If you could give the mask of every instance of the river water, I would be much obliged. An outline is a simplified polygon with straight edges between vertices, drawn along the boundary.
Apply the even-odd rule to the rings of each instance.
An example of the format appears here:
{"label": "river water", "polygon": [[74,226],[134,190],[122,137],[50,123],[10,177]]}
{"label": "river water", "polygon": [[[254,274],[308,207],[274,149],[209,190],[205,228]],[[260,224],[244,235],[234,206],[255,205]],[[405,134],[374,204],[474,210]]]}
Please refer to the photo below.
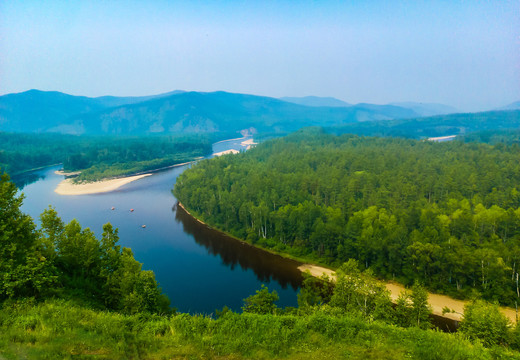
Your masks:
{"label": "river water", "polygon": [[[239,312],[244,298],[255,293],[264,283],[271,290],[276,290],[280,298],[278,306],[297,306],[297,292],[302,280],[297,262],[260,250],[212,230],[195,220],[177,205],[177,201],[171,192],[177,177],[191,164],[156,173],[126,185],[113,192],[92,195],[64,196],[56,194],[54,190],[63,177],[54,173],[60,166],[48,168],[32,173],[38,180],[23,187],[22,191],[26,196],[22,210],[38,221],[39,214],[51,204],[66,223],[76,218],[83,227],[88,227],[99,237],[102,232],[102,225],[109,222],[119,229],[120,245],[131,248],[136,259],[143,264],[143,269],[153,270],[164,293],[170,298],[172,307],[182,312],[211,314],[225,306]],[[243,150],[241,139],[221,142],[213,145],[213,153],[230,149]]]}

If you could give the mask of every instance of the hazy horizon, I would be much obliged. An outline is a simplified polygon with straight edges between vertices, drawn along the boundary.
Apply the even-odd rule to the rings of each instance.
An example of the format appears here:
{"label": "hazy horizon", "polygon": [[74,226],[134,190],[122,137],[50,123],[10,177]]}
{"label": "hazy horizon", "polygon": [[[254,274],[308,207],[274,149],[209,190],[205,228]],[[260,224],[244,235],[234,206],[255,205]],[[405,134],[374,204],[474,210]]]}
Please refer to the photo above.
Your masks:
{"label": "hazy horizon", "polygon": [[105,96],[144,96],[178,90],[207,92],[222,91],[274,97],[298,97],[309,96],[332,97],[354,104],[362,102],[380,104],[408,101],[451,105],[462,111],[476,111],[497,108],[520,99],[520,1],[429,2],[369,1],[358,4],[335,1],[294,3],[289,1],[262,2],[202,1],[90,2],[52,0],[47,2],[0,3],[0,95],[36,89],[92,97]]}

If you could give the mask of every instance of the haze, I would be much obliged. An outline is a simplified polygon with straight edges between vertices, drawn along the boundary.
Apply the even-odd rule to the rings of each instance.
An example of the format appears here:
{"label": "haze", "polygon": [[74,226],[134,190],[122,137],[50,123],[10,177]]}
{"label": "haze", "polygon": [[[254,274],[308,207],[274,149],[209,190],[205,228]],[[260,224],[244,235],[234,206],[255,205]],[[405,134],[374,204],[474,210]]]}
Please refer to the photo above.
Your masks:
{"label": "haze", "polygon": [[250,2],[246,1],[44,1],[3,2],[0,7],[0,94],[25,91],[30,89],[55,90],[77,95],[94,96],[108,95],[125,96],[151,95],[178,89],[200,91],[226,91],[271,96],[332,96],[350,103],[365,102],[382,104],[399,101],[435,102],[454,106],[463,111],[477,111],[499,107],[520,99],[520,1],[344,1],[306,1],[298,4],[291,1]]}

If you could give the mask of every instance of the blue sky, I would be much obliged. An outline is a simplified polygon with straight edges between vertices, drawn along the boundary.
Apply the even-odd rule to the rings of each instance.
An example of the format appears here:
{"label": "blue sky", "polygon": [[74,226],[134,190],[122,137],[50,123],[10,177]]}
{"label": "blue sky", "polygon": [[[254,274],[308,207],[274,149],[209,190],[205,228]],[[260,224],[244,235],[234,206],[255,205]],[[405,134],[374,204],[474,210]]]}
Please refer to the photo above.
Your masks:
{"label": "blue sky", "polygon": [[438,102],[454,106],[461,110],[476,111],[498,107],[520,99],[520,0],[512,1],[249,1],[29,1],[0,1],[0,94],[23,91],[34,88],[90,96],[114,95],[121,96],[154,94],[178,89],[200,91],[220,90],[271,96],[332,96],[351,103],[366,102],[383,104],[398,101]]}

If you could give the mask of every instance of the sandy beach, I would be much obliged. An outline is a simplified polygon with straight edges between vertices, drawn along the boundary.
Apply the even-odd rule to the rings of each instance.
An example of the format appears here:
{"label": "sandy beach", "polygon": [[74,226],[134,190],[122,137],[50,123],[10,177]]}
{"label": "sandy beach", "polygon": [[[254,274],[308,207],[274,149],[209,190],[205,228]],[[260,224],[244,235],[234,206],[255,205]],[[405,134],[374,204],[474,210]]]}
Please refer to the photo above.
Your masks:
{"label": "sandy beach", "polygon": [[335,271],[322,267],[315,265],[307,264],[303,264],[298,267],[299,270],[303,272],[308,271],[309,271],[312,276],[316,277],[320,277],[324,275],[326,275],[330,278],[334,278],[335,276]]}
{"label": "sandy beach", "polygon": [[[461,320],[464,308],[468,301],[454,299],[445,295],[428,293],[428,301],[432,308],[433,314],[459,321]],[[303,272],[308,270],[312,276],[320,277],[325,274],[334,280],[335,274],[333,270],[310,264],[303,264],[297,268]],[[393,301],[396,300],[401,292],[406,291],[406,289],[403,285],[395,283],[384,283],[385,287],[390,291],[390,296]],[[500,311],[513,323],[516,323],[516,313],[515,309],[504,307],[500,307]],[[444,307],[447,307],[451,310],[455,311],[455,313],[448,313],[443,315],[442,311]]]}
{"label": "sandy beach", "polygon": [[90,183],[80,184],[74,184],[71,179],[66,179],[60,182],[55,190],[55,192],[61,195],[81,195],[101,193],[108,192],[115,190],[124,185],[150,175],[152,174],[143,174],[139,175],[121,178],[107,180]]}

